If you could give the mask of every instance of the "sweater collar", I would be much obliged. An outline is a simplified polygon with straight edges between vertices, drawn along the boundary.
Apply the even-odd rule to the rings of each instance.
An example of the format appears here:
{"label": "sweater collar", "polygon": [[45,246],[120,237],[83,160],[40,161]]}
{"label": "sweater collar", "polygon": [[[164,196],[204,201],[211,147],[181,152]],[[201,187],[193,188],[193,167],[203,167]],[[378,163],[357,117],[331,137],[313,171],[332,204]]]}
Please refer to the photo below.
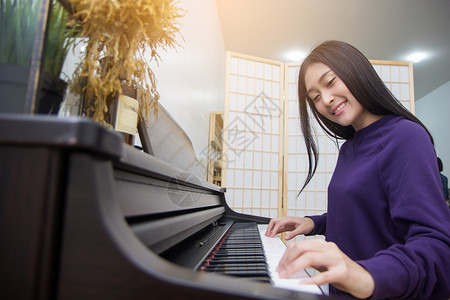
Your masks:
{"label": "sweater collar", "polygon": [[400,116],[393,114],[389,114],[391,115],[386,115],[382,117],[382,118],[363,128],[358,131],[355,132],[354,136],[355,140],[366,136],[370,134],[380,128],[385,124],[391,120]]}

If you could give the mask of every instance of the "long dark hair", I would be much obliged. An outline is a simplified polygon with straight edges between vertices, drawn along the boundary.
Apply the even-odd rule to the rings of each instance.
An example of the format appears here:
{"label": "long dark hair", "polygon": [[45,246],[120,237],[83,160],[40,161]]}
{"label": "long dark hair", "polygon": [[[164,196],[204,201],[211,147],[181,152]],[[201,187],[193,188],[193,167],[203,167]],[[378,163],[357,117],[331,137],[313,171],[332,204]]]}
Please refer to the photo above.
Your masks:
{"label": "long dark hair", "polygon": [[355,132],[352,126],[342,126],[329,120],[318,112],[313,101],[308,95],[306,91],[305,80],[305,74],[309,66],[316,63],[322,63],[331,68],[344,83],[352,94],[363,107],[373,114],[380,115],[396,114],[419,124],[428,132],[433,143],[431,135],[424,125],[396,99],[378,75],[369,60],[358,50],[354,47],[344,42],[338,41],[327,41],[314,48],[301,65],[298,82],[298,92],[300,119],[301,127],[304,137],[309,161],[307,178],[300,192],[304,189],[314,175],[317,167],[319,156],[316,143],[313,137],[308,114],[308,107],[320,126],[325,132],[330,137],[337,140],[347,140],[353,137]]}

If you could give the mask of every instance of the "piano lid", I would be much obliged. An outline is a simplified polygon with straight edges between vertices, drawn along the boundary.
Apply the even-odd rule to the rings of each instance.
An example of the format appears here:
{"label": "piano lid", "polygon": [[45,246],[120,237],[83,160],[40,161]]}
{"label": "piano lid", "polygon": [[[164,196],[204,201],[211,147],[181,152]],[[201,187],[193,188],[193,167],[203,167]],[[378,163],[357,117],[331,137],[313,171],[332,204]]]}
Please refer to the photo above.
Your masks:
{"label": "piano lid", "polygon": [[111,129],[87,118],[77,117],[64,118],[46,115],[4,114],[0,113],[0,144],[29,145],[43,145],[55,147],[71,147],[71,148],[95,153],[105,155],[109,157],[118,158],[122,156],[122,137]]}
{"label": "piano lid", "polygon": [[[202,167],[200,162],[197,157],[191,141],[187,134],[164,107],[159,103],[159,111],[157,116],[150,116],[146,123],[148,124],[146,131],[150,145],[146,146],[151,149],[152,153],[155,157],[197,177],[202,178],[206,178],[206,172],[205,167]],[[144,143],[148,142],[145,136],[139,139],[144,149],[146,149]]]}

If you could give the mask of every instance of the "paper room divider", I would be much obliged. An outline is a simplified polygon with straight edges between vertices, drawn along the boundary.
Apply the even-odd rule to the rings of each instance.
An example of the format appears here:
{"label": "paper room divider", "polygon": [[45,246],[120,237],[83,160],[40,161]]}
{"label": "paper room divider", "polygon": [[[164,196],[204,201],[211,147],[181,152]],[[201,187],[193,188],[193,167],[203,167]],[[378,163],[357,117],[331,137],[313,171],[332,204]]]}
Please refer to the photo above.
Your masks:
{"label": "paper room divider", "polygon": [[[227,188],[227,202],[235,211],[274,218],[286,215],[301,216],[325,213],[327,206],[327,187],[332,175],[338,155],[338,146],[323,131],[312,118],[319,147],[320,159],[315,176],[300,195],[298,193],[305,180],[307,172],[307,157],[298,117],[297,77],[300,64],[280,62],[232,52],[228,52],[227,57],[225,106],[224,113],[222,186]],[[414,113],[414,100],[412,64],[407,62],[383,61],[371,61],[375,69],[390,90],[404,106]]]}

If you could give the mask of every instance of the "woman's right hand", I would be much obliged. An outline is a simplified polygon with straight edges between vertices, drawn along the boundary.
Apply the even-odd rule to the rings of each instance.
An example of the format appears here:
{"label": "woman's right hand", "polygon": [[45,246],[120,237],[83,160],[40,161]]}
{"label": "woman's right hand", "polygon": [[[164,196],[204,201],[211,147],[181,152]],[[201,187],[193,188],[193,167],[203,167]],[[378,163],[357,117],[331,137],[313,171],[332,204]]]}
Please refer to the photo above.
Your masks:
{"label": "woman's right hand", "polygon": [[307,234],[311,232],[314,228],[314,223],[312,219],[307,217],[300,217],[287,216],[279,218],[271,219],[267,228],[265,235],[269,237],[274,237],[276,234],[288,231],[290,232],[286,234],[285,239],[289,240],[300,234]]}

